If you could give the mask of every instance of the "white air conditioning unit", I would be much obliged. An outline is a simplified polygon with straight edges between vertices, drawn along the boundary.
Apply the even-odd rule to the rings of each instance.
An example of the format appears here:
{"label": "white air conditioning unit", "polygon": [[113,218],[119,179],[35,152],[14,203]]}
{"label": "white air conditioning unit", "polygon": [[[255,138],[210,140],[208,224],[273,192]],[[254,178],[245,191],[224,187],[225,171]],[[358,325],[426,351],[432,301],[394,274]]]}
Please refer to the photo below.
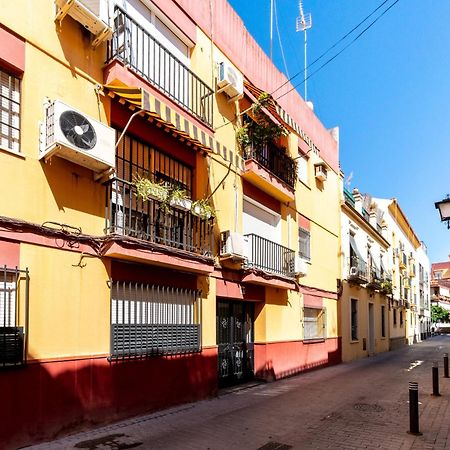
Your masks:
{"label": "white air conditioning unit", "polygon": [[352,266],[351,268],[350,266],[350,276],[356,276],[358,273],[358,268],[356,266]]}
{"label": "white air conditioning unit", "polygon": [[243,76],[233,67],[228,63],[224,61],[219,63],[217,85],[220,91],[224,91],[228,96],[232,98],[237,97],[243,95],[243,90],[244,86],[243,81]]}
{"label": "white air conditioning unit", "polygon": [[44,144],[39,157],[46,161],[53,156],[58,156],[100,173],[115,167],[115,130],[108,126],[74,109],[57,99],[46,107],[44,130],[45,135],[43,140]]}
{"label": "white air conditioning unit", "polygon": [[68,15],[78,22],[93,34],[95,38],[92,44],[94,47],[111,37],[113,32],[111,28],[108,25],[108,0],[54,0],[57,7],[56,20],[61,22],[67,14]]}
{"label": "white air conditioning unit", "polygon": [[306,261],[302,258],[297,256],[298,257],[295,257],[294,269],[295,275],[302,277],[306,276],[308,272],[308,265]]}
{"label": "white air conditioning unit", "polygon": [[322,182],[326,181],[327,177],[327,170],[325,164],[321,163],[317,163],[319,164],[315,164],[314,169],[315,167],[315,178],[321,181]]}
{"label": "white air conditioning unit", "polygon": [[244,236],[241,234],[234,232],[228,230],[221,233],[221,243],[220,256],[223,258],[230,258],[235,259],[244,260],[246,256],[246,244]]}

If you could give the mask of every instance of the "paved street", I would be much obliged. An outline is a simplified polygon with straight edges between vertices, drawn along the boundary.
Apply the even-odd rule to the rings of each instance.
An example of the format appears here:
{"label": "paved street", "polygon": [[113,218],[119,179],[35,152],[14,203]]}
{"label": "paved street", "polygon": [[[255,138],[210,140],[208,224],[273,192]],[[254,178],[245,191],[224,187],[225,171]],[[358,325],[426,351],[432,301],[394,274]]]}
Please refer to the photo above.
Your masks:
{"label": "paved street", "polygon": [[[123,449],[127,448],[158,449],[262,449],[266,450],[299,449],[450,449],[449,429],[450,425],[450,379],[442,379],[442,353],[450,351],[450,336],[437,336],[420,344],[359,361],[315,371],[270,384],[251,384],[222,393],[218,398],[182,406],[154,414],[140,417],[31,448],[38,449]],[[420,429],[422,436],[409,435],[408,381],[419,381]],[[438,360],[441,397],[432,397],[431,367],[434,360]]]}

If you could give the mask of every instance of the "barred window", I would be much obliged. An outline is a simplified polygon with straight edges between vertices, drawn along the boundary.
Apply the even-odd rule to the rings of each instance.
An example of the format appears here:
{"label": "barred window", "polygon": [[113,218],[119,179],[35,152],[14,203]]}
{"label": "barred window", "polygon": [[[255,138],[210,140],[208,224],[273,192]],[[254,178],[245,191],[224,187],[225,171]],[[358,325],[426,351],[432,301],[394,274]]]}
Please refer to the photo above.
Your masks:
{"label": "barred window", "polygon": [[[18,269],[9,269],[5,266],[0,268],[0,367],[22,364],[24,355],[24,330],[23,326],[19,326],[20,321],[18,317],[22,316],[22,323],[24,323],[26,313],[27,299],[23,305],[23,309],[19,311],[19,293],[22,292],[22,295],[28,295],[28,290],[26,286],[28,282],[28,271],[22,271]],[[20,284],[23,280],[24,284]]]}
{"label": "barred window", "polygon": [[386,336],[385,331],[385,306],[383,305],[381,305],[381,337],[385,337]]}
{"label": "barred window", "polygon": [[356,299],[351,299],[351,340],[353,341],[358,340],[358,300]]}
{"label": "barred window", "polygon": [[135,356],[145,356],[175,354],[196,352],[201,350],[201,306],[200,291],[195,290],[125,282],[113,282],[111,296],[111,357],[115,358]]}
{"label": "barred window", "polygon": [[16,77],[0,69],[0,147],[17,152],[20,152],[20,80]]}
{"label": "barred window", "polygon": [[302,228],[299,228],[299,253],[300,257],[305,258],[303,259],[309,260],[311,259],[310,252],[310,233],[309,231]]}
{"label": "barred window", "polygon": [[304,340],[319,339],[326,339],[326,319],[325,308],[312,308],[304,307]]}

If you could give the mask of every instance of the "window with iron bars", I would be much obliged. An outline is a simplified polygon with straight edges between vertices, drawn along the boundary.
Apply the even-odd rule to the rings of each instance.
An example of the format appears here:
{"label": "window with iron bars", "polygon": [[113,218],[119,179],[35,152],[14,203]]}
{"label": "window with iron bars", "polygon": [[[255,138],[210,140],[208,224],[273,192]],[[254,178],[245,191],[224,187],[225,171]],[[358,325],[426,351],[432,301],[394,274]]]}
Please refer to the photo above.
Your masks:
{"label": "window with iron bars", "polygon": [[310,233],[307,229],[299,228],[299,256],[309,261],[311,259],[310,248]]}
{"label": "window with iron bars", "polygon": [[304,340],[321,339],[326,339],[326,312],[325,308],[312,308],[306,307],[303,309],[304,313]]}
{"label": "window with iron bars", "polygon": [[201,293],[197,290],[115,281],[111,287],[111,358],[136,357],[189,353],[201,351]]}
{"label": "window with iron bars", "polygon": [[[19,365],[24,362],[25,342],[25,330],[23,324],[27,323],[28,301],[28,283],[29,281],[28,270],[12,269],[3,266],[0,270],[0,367]],[[18,300],[22,298],[22,303]]]}
{"label": "window with iron bars", "polygon": [[20,152],[20,79],[0,69],[0,147],[16,152]]}
{"label": "window with iron bars", "polygon": [[117,177],[123,180],[131,182],[136,175],[150,178],[154,182],[168,183],[174,187],[185,190],[190,198],[192,194],[192,168],[180,161],[170,155],[148,145],[129,135],[125,135],[119,144],[116,154],[116,173]]}
{"label": "window with iron bars", "polygon": [[358,300],[356,299],[351,299],[351,340],[354,341],[358,340]]}

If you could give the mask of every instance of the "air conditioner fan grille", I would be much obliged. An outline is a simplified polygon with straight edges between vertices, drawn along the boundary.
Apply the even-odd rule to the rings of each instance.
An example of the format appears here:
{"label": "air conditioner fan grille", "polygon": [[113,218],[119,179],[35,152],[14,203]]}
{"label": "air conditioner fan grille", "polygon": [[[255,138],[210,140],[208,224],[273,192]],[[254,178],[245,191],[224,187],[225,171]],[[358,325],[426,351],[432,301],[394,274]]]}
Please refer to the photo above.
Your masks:
{"label": "air conditioner fan grille", "polygon": [[94,128],[87,118],[76,112],[71,110],[69,110],[62,113],[59,120],[61,130],[68,141],[75,146],[84,150],[90,150],[95,147],[97,140],[96,132]]}

